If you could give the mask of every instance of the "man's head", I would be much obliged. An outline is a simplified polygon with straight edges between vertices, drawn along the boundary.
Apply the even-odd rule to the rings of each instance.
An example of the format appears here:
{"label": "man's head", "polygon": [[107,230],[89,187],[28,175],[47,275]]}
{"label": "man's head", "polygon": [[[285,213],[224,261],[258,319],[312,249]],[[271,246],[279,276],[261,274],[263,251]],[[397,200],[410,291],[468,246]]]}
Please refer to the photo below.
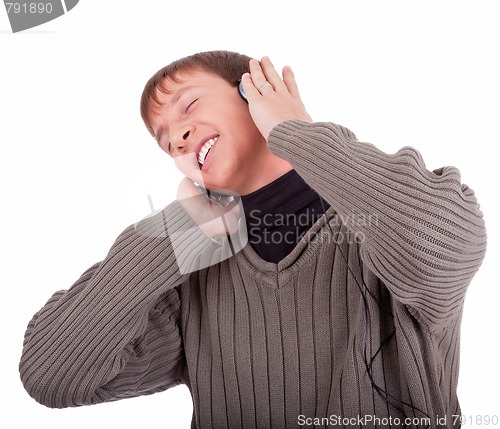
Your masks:
{"label": "man's head", "polygon": [[151,113],[153,113],[161,106],[161,102],[157,96],[157,92],[169,93],[169,89],[167,85],[167,80],[176,82],[179,75],[195,70],[201,70],[212,73],[227,81],[231,85],[236,87],[241,77],[244,73],[249,71],[249,61],[251,58],[245,55],[228,51],[209,51],[195,54],[175,61],[157,71],[149,80],[146,84],[141,99],[141,115],[147,128],[154,137],[154,131],[151,127],[150,120]]}
{"label": "man's head", "polygon": [[200,53],[178,60],[163,68],[153,75],[146,85],[141,98],[141,115],[148,129],[163,150],[173,157],[179,170],[194,181],[203,184],[209,189],[230,190],[243,194],[258,188],[259,177],[264,169],[275,168],[276,158],[269,150],[265,140],[256,127],[249,112],[248,106],[238,93],[238,83],[243,73],[249,71],[249,64],[250,57],[236,53],[224,51],[213,51]]}

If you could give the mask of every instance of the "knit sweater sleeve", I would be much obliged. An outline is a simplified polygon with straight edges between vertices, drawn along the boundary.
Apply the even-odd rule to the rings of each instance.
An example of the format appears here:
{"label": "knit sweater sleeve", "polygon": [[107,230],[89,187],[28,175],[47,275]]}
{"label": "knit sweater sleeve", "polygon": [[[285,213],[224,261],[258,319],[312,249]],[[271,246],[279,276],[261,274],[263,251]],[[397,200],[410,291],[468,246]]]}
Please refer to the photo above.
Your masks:
{"label": "knit sweater sleeve", "polygon": [[[176,287],[187,280],[191,255],[207,250],[211,241],[197,229],[176,201],[158,214],[126,228],[118,237],[104,260],[90,267],[69,289],[56,292],[30,322],[25,335],[24,345],[19,367],[22,382],[30,395],[39,402],[49,407],[57,408],[86,405],[157,392],[181,382],[183,366],[183,353],[178,321],[180,303]],[[184,231],[184,235],[180,234],[176,243],[170,238],[164,223],[167,217],[169,221],[168,230]],[[179,255],[187,255],[182,262]]]}
{"label": "knit sweater sleeve", "polygon": [[269,139],[269,147],[278,156],[289,161],[307,183],[329,202],[349,229],[361,239],[360,251],[364,264],[385,283],[395,298],[407,306],[412,314],[431,330],[459,317],[467,287],[481,264],[486,250],[486,233],[483,217],[473,191],[461,182],[460,172],[455,167],[445,167],[431,172],[427,170],[419,153],[411,147],[404,147],[395,154],[386,154],[370,144],[359,142],[351,131],[341,126],[330,123],[308,123],[300,121],[287,121],[274,128]]}

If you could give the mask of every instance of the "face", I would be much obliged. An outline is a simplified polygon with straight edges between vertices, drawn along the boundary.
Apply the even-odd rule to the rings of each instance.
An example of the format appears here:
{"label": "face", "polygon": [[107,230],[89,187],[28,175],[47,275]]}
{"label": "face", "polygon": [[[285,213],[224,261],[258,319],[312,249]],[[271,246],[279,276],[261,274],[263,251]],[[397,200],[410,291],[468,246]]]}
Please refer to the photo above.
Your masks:
{"label": "face", "polygon": [[166,86],[170,93],[165,94],[157,90],[157,95],[163,106],[154,109],[150,121],[159,145],[167,153],[174,158],[177,168],[192,180],[208,189],[245,194],[245,189],[258,173],[259,158],[266,155],[267,143],[256,127],[250,115],[247,103],[240,96],[237,89],[216,74],[195,70],[176,75],[178,82],[167,79]]}

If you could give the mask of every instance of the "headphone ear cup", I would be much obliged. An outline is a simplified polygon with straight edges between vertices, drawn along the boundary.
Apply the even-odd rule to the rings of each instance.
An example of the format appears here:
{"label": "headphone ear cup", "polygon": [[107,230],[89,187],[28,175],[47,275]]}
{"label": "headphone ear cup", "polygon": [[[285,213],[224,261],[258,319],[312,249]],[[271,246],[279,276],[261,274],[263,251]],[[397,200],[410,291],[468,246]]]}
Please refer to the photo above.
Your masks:
{"label": "headphone ear cup", "polygon": [[244,101],[248,103],[248,100],[243,88],[241,80],[239,81],[238,90],[240,95]]}

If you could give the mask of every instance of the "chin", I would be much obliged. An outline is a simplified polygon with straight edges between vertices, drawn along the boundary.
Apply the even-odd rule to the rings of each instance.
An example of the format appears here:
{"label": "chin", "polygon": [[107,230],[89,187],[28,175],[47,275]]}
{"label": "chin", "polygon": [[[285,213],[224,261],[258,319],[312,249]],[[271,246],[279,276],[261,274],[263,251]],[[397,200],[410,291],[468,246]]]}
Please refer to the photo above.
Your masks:
{"label": "chin", "polygon": [[217,180],[211,180],[208,178],[206,178],[204,187],[211,191],[228,195],[238,195],[238,193],[234,186],[234,181],[226,178]]}

